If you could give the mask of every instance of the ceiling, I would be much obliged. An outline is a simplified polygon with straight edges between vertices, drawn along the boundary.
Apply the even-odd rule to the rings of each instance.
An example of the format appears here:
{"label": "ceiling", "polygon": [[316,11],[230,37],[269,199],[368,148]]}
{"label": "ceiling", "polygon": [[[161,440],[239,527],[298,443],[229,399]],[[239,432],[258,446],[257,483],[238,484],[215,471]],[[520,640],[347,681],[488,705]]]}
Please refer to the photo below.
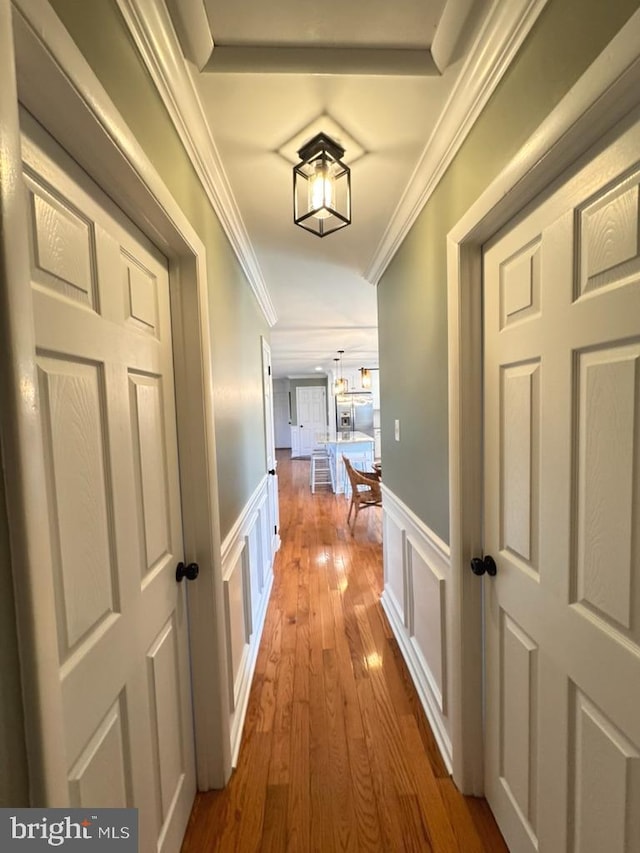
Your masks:
{"label": "ceiling", "polygon": [[[324,0],[323,4],[286,0],[203,0],[167,0],[214,145],[254,256],[256,275],[261,279],[276,315],[271,340],[274,377],[318,375],[316,367],[331,371],[337,350],[344,350],[344,367],[378,366],[376,282],[389,256],[389,228],[397,219],[405,192],[432,136],[449,106],[468,51],[475,43],[489,5],[488,0],[374,0]],[[292,214],[292,171],[299,147],[322,129],[345,147],[344,162],[351,167],[352,225],[321,239],[294,225]]]}

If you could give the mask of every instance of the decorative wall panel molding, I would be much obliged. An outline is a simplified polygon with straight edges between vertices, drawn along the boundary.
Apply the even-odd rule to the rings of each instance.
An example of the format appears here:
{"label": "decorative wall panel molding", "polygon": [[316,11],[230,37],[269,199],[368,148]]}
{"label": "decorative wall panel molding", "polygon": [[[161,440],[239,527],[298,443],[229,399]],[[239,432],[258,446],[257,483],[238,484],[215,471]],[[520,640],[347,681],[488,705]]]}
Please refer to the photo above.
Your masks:
{"label": "decorative wall panel molding", "polygon": [[223,542],[221,549],[228,663],[230,708],[230,733],[232,764],[236,765],[252,680],[273,580],[273,566],[272,539],[270,533],[267,477],[264,477]]}
{"label": "decorative wall panel molding", "polygon": [[384,590],[381,601],[410,672],[448,770],[452,768],[452,748],[448,713],[449,695],[449,672],[452,653],[447,627],[451,608],[451,566],[448,546],[415,515],[402,501],[383,485]]}

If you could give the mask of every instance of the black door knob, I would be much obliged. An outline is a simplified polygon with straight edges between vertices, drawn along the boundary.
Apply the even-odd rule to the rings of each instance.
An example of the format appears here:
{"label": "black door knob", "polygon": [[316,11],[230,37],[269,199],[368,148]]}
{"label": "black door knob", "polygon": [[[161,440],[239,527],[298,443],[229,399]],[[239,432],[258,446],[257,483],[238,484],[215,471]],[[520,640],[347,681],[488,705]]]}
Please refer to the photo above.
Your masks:
{"label": "black door knob", "polygon": [[176,581],[181,582],[185,576],[189,580],[194,580],[198,577],[199,571],[199,566],[196,562],[186,565],[180,561],[176,569]]}
{"label": "black door knob", "polygon": [[487,574],[493,577],[497,574],[497,567],[493,557],[487,555],[483,558],[475,557],[471,559],[471,570],[475,575],[480,576],[486,573]]}
{"label": "black door knob", "polygon": [[273,468],[268,470],[268,474],[273,475],[277,474],[276,473],[276,470]]}

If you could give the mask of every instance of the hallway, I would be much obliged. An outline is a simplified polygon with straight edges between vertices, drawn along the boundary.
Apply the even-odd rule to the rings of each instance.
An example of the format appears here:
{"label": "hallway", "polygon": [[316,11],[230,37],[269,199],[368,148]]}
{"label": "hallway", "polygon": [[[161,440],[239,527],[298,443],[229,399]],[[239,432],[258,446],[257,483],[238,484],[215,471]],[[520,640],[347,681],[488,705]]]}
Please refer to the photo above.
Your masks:
{"label": "hallway", "polygon": [[353,538],[346,527],[346,500],[327,491],[311,495],[308,484],[309,462],[290,459],[288,451],[279,451],[281,548],[276,557],[274,583],[253,683],[237,767],[225,791],[198,794],[181,853],[217,851],[358,851],[447,851],[499,853],[506,849],[485,800],[462,797],[449,779],[398,648],[378,601],[382,586],[381,510],[372,508],[360,513]]}

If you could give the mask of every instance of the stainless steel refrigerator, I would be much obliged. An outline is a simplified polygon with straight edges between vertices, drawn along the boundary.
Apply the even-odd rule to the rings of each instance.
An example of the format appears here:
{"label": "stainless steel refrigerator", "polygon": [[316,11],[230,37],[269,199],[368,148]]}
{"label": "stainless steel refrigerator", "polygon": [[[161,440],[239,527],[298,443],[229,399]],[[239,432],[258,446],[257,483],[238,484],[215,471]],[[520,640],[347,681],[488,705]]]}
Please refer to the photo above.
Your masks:
{"label": "stainless steel refrigerator", "polygon": [[361,432],[374,438],[373,395],[365,392],[352,392],[336,396],[336,427],[338,432],[350,431],[355,432]]}

